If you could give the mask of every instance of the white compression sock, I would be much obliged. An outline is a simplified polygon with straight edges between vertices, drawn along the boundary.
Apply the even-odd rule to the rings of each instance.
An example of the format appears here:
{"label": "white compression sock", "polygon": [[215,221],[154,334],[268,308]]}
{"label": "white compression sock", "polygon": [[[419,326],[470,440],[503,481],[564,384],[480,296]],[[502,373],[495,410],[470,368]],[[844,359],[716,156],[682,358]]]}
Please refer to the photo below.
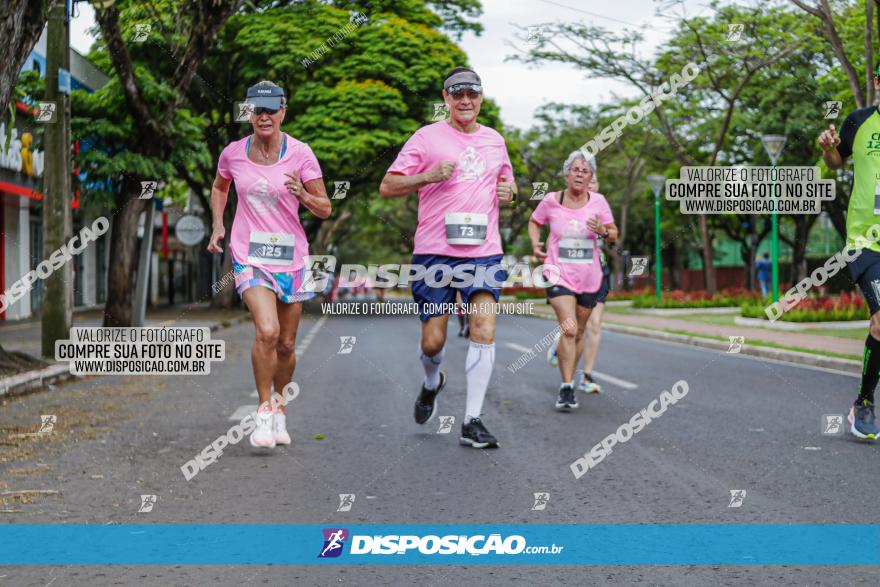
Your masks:
{"label": "white compression sock", "polygon": [[471,342],[468,351],[466,362],[467,396],[466,402],[465,423],[469,422],[471,418],[479,418],[483,402],[493,369],[495,357],[495,344],[482,344]]}
{"label": "white compression sock", "polygon": [[445,354],[445,346],[434,356],[430,357],[421,352],[420,357],[425,373],[424,385],[426,389],[433,390],[439,386],[440,382],[440,366]]}

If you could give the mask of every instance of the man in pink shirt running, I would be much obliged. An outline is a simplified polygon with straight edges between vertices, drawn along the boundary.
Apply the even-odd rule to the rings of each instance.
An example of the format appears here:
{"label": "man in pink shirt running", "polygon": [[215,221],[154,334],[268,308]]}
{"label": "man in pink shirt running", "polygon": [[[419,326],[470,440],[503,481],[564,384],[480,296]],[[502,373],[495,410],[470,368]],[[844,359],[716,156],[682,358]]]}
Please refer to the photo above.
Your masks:
{"label": "man in pink shirt running", "polygon": [[451,118],[422,127],[405,144],[379,186],[382,197],[402,197],[418,191],[419,207],[412,264],[425,267],[425,272],[414,277],[411,286],[414,298],[421,308],[422,330],[419,355],[426,375],[413,412],[417,423],[424,424],[435,415],[438,395],[446,383],[446,374],[439,369],[443,359],[449,313],[444,305],[454,303],[458,291],[470,314],[470,342],[466,362],[467,401],[460,439],[461,444],[479,448],[498,447],[497,439],[487,430],[480,417],[484,398],[494,366],[496,306],[506,274],[501,265],[502,251],[499,229],[499,202],[511,202],[516,193],[511,164],[504,140],[496,131],[477,123],[483,95],[481,80],[472,70],[460,66],[447,75],[442,93]]}

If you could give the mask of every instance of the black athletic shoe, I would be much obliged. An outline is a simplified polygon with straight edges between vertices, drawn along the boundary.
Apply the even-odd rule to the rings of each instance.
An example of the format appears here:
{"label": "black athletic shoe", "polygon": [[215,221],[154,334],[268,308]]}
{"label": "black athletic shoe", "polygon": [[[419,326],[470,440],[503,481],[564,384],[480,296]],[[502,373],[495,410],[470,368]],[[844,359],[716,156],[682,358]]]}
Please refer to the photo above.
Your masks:
{"label": "black athletic shoe", "polygon": [[579,405],[576,398],[573,387],[567,385],[560,388],[558,397],[555,404],[557,410],[563,410],[576,409]]}
{"label": "black athletic shoe", "polygon": [[489,432],[479,418],[473,418],[467,424],[463,423],[460,441],[461,445],[468,445],[474,448],[497,448],[499,445],[496,438]]}
{"label": "black athletic shoe", "polygon": [[855,402],[847,419],[851,425],[851,433],[858,438],[874,440],[880,437],[880,430],[876,424],[874,408],[874,404],[865,399],[865,400]]}
{"label": "black athletic shoe", "polygon": [[446,375],[442,370],[440,373],[440,382],[438,386],[435,390],[429,390],[422,386],[420,393],[415,403],[414,410],[414,415],[415,421],[419,424],[424,424],[431,420],[435,413],[435,409],[437,404],[437,396],[444,387],[446,382]]}

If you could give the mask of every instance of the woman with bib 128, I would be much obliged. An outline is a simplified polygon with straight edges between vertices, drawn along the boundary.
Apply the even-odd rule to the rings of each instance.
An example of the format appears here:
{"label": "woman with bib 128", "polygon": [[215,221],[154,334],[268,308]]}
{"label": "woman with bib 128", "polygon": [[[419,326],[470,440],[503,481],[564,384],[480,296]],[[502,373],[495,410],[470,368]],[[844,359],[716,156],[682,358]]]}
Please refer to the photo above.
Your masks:
{"label": "woman with bib 128", "polygon": [[[617,237],[617,230],[610,207],[603,195],[588,189],[595,172],[592,161],[580,150],[569,155],[563,166],[567,187],[560,192],[547,193],[531,216],[528,229],[534,255],[541,261],[558,269],[558,281],[547,288],[548,299],[556,314],[560,325],[560,337],[557,352],[562,381],[556,403],[557,410],[577,409],[578,404],[574,391],[574,375],[576,362],[583,348],[584,331],[592,310],[598,302],[602,288],[603,274],[598,241],[613,242]],[[546,251],[541,240],[541,230],[544,225],[550,226]]]}

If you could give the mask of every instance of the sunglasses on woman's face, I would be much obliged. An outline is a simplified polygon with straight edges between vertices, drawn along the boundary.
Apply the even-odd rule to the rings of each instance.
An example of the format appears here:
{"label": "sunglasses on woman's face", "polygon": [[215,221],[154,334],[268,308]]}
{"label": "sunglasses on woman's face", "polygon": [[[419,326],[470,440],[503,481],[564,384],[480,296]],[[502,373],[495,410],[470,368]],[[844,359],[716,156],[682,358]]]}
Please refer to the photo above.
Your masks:
{"label": "sunglasses on woman's face", "polygon": [[269,115],[274,115],[278,113],[281,109],[273,109],[262,107],[256,107],[253,109],[253,113],[258,116],[265,113]]}

